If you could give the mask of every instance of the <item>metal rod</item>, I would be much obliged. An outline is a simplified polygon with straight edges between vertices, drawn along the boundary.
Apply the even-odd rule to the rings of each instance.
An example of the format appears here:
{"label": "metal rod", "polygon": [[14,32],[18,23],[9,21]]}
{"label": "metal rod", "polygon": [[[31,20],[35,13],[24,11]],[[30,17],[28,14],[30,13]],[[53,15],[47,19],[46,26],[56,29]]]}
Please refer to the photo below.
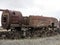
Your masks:
{"label": "metal rod", "polygon": [[0,9],[0,11],[5,11],[5,9]]}

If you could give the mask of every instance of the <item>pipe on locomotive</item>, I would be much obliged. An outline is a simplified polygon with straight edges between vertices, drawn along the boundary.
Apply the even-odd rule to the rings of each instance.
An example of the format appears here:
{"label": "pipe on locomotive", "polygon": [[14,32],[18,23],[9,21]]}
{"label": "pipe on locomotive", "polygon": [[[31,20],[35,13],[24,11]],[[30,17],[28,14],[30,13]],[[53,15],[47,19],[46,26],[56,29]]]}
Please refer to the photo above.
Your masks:
{"label": "pipe on locomotive", "polygon": [[0,11],[5,11],[5,9],[0,9]]}

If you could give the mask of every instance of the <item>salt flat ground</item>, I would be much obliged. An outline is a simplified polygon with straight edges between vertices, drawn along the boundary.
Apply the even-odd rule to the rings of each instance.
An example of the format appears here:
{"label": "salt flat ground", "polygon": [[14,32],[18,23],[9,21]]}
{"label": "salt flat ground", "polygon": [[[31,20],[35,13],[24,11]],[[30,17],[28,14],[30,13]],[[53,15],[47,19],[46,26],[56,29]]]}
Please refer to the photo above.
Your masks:
{"label": "salt flat ground", "polygon": [[55,35],[57,36],[43,38],[31,39],[25,39],[13,40],[0,40],[0,45],[60,45],[60,35]]}

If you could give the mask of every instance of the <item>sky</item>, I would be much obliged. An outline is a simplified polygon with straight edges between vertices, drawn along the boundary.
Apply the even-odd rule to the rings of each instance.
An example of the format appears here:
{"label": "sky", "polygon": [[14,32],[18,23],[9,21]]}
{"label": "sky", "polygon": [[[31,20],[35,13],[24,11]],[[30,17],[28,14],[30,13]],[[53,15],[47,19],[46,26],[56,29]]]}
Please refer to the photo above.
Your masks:
{"label": "sky", "polygon": [[[44,16],[50,17],[54,17],[58,19],[60,18],[60,0],[0,0],[0,9],[7,9],[12,10],[16,10],[21,12],[23,16],[35,15]],[[1,24],[1,16],[2,12],[0,10],[0,26]]]}

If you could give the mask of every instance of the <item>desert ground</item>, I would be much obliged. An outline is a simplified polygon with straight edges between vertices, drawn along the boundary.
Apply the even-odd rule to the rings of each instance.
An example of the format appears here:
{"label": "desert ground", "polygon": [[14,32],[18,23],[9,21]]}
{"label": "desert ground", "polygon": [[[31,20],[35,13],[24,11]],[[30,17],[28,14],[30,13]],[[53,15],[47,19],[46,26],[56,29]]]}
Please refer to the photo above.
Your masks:
{"label": "desert ground", "polygon": [[25,39],[13,40],[3,40],[5,39],[1,40],[0,41],[0,45],[60,45],[60,35],[55,35],[57,36],[47,37],[43,38],[31,39]]}

